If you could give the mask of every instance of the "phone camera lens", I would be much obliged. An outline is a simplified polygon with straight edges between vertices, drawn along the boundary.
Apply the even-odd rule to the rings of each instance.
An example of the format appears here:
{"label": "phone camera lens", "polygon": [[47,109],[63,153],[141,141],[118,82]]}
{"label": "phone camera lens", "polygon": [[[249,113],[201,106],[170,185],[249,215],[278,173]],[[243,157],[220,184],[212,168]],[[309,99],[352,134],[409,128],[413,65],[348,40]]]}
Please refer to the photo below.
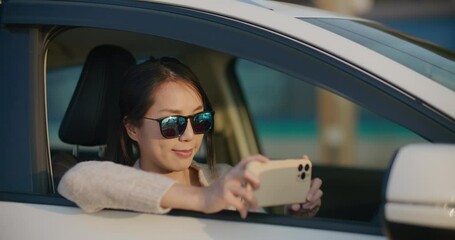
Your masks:
{"label": "phone camera lens", "polygon": [[304,180],[306,176],[306,174],[307,173],[303,172],[302,173],[300,176],[301,179]]}

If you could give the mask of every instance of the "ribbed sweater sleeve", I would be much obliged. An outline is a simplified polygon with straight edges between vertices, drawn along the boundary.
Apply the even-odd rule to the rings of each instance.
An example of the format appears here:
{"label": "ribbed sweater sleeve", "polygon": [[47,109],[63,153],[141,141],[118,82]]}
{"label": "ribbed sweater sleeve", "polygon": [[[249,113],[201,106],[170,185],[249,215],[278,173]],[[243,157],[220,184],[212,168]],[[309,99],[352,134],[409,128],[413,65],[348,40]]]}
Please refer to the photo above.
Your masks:
{"label": "ribbed sweater sleeve", "polygon": [[105,209],[117,209],[130,210],[140,212],[162,214],[169,212],[171,209],[165,209],[160,206],[161,199],[169,188],[176,182],[176,181],[161,175],[154,173],[150,173],[130,167],[106,161],[89,161],[79,163],[65,173],[58,186],[58,192],[66,198],[74,202],[86,212],[96,212]]}

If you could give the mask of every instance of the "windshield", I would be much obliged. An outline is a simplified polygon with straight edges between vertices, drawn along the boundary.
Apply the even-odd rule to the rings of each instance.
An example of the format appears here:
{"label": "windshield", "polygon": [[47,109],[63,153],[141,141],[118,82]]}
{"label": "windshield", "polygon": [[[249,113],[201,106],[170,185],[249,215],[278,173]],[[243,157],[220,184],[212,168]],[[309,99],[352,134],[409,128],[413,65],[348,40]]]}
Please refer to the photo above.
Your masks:
{"label": "windshield", "polygon": [[351,40],[371,49],[400,63],[429,78],[454,91],[455,91],[455,53],[449,50],[421,40],[416,38],[411,37],[387,28],[382,25],[370,22],[365,22],[341,19],[300,19],[326,29]]}

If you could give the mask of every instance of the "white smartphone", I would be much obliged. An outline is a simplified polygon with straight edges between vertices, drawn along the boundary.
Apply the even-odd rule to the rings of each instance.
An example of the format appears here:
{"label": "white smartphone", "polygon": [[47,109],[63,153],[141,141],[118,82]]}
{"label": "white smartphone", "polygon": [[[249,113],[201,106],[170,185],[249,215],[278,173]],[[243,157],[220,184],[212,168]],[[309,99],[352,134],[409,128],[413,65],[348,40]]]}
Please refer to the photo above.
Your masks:
{"label": "white smartphone", "polygon": [[[297,203],[302,203],[306,201],[306,197],[310,188],[312,165],[310,160],[306,159],[289,159],[285,160],[272,160],[266,163],[252,162],[247,165],[247,169],[257,175],[260,181],[260,187],[254,191],[254,195],[257,201],[259,206],[264,207]],[[252,188],[249,185],[247,187]]]}

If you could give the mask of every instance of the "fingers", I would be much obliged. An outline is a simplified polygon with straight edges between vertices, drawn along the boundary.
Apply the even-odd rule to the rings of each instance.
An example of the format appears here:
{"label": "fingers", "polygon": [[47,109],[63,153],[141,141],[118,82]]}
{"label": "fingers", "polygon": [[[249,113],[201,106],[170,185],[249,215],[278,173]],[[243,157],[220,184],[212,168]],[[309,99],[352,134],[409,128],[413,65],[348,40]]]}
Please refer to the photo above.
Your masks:
{"label": "fingers", "polygon": [[245,171],[242,177],[243,177],[243,179],[247,181],[253,189],[255,189],[259,188],[260,182],[258,176],[248,171]]}
{"label": "fingers", "polygon": [[235,207],[237,211],[239,211],[240,214],[243,219],[247,216],[248,210],[250,208],[254,209],[254,210],[258,208],[257,202],[253,195],[252,191],[245,188],[234,186],[232,186],[228,191],[230,192],[225,196],[226,204]]}
{"label": "fingers", "polygon": [[319,199],[313,202],[307,202],[303,204],[302,203],[302,208],[305,209],[311,210],[316,208],[320,206],[321,204],[321,200]]}
{"label": "fingers", "polygon": [[260,182],[258,177],[250,171],[246,170],[246,166],[251,162],[256,161],[266,163],[264,162],[270,161],[269,159],[261,155],[253,155],[255,156],[251,156],[244,159],[235,166],[226,176],[229,179],[234,179],[238,181],[240,183],[244,181],[252,186],[253,189],[257,189],[259,186]]}
{"label": "fingers", "polygon": [[290,207],[292,211],[296,212],[300,210],[301,208],[301,204],[292,204]]}
{"label": "fingers", "polygon": [[[321,199],[323,195],[323,193],[321,189],[322,184],[322,180],[319,178],[313,178],[311,182],[310,189],[307,195],[306,201],[303,205],[298,204],[295,206],[291,206],[291,209],[296,209],[298,210],[302,208],[305,209],[314,209],[319,206],[321,205]],[[309,160],[308,156],[304,154],[303,156],[302,154],[302,158],[305,159]]]}
{"label": "fingers", "polygon": [[306,209],[313,209],[321,205],[321,199],[323,195],[323,193],[321,189],[320,189],[322,185],[322,180],[318,178],[316,178],[311,181],[311,186],[309,192],[307,196],[307,202],[302,205],[303,208]]}
{"label": "fingers", "polygon": [[230,196],[226,198],[227,203],[235,208],[240,214],[242,218],[246,218],[248,212],[248,208],[247,207],[241,200],[241,198],[236,197],[232,195],[230,195]]}
{"label": "fingers", "polygon": [[[230,199],[233,201],[232,205],[238,210],[242,218],[246,218],[249,208],[256,209],[258,208],[257,202],[255,198],[251,189],[245,188],[245,184],[241,183],[248,183],[253,189],[257,189],[260,185],[260,181],[258,177],[253,173],[247,170],[246,167],[250,162],[257,161],[263,163],[270,161],[269,159],[264,156],[260,155],[253,155],[245,158],[238,163],[226,176],[228,179],[233,180],[238,182],[231,190],[236,197],[235,199]],[[239,200],[239,198],[243,200],[243,202]]]}
{"label": "fingers", "polygon": [[250,162],[257,161],[263,163],[270,161],[267,157],[260,155],[255,155],[247,157],[242,160],[233,168],[226,174],[220,182],[225,190],[222,199],[224,199],[226,206],[230,205],[236,208],[239,212],[242,218],[246,218],[249,208],[256,209],[258,208],[257,202],[253,195],[253,191],[248,188],[244,188],[247,182],[253,189],[257,189],[260,185],[260,181],[258,177],[253,173],[247,170],[246,167]]}
{"label": "fingers", "polygon": [[321,199],[319,199],[313,202],[307,202],[303,204],[294,204],[290,206],[290,211],[291,209],[293,215],[294,214],[301,216],[312,217],[316,215],[319,211],[321,204]]}
{"label": "fingers", "polygon": [[319,178],[314,178],[311,182],[310,189],[307,195],[307,196],[306,200],[311,202],[317,199],[318,199],[317,197],[319,190],[321,193],[321,198],[322,196],[322,192],[320,189],[322,185],[322,180]]}
{"label": "fingers", "polygon": [[231,189],[235,196],[239,197],[244,201],[243,204],[246,208],[251,208],[255,210],[258,207],[257,202],[254,196],[252,191],[246,188],[236,188],[238,187]]}
{"label": "fingers", "polygon": [[301,204],[293,204],[288,207],[294,212],[298,212],[304,210],[304,211],[311,210],[315,210],[314,214],[316,213],[321,205],[322,201],[321,201],[323,194],[322,190],[320,189],[322,185],[322,180],[318,178],[316,178],[311,181],[311,184],[309,192],[306,199],[305,203]]}
{"label": "fingers", "polygon": [[321,199],[323,195],[323,192],[320,190],[318,190],[316,194],[314,196],[312,200],[310,201],[305,202],[302,206],[306,209],[312,209],[321,205]]}
{"label": "fingers", "polygon": [[299,211],[300,210],[306,209],[307,210],[311,210],[316,208],[320,206],[321,204],[321,199],[317,199],[316,201],[310,202],[309,201],[302,204],[292,204],[290,207],[291,210],[295,212]]}

